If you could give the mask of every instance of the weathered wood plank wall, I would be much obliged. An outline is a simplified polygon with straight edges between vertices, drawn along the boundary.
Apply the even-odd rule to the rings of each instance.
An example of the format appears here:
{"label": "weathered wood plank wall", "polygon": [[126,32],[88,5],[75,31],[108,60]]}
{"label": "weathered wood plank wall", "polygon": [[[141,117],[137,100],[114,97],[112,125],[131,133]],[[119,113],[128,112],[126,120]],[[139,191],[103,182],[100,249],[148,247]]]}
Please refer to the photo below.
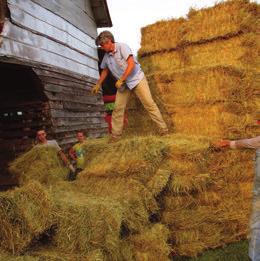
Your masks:
{"label": "weathered wood plank wall", "polygon": [[[97,52],[95,46],[95,42],[92,33],[85,33],[61,17],[31,1],[8,0],[8,4],[11,14],[11,22],[5,22],[3,35],[5,39],[0,50],[0,55],[14,57],[62,68],[67,70],[94,78],[98,78],[97,57]],[[97,30],[96,26],[91,25],[89,29]]]}

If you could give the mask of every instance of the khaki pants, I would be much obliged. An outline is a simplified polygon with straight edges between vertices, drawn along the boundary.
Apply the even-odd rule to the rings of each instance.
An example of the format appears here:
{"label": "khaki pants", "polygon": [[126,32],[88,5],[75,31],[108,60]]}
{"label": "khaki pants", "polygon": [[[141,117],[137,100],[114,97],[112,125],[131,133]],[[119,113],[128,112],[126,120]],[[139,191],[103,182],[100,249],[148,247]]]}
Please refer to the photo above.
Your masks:
{"label": "khaki pants", "polygon": [[[160,131],[168,131],[167,126],[163,119],[159,109],[155,102],[153,100],[149,87],[148,83],[145,77],[140,81],[140,83],[132,90],[139,99],[149,114],[151,118],[157,125]],[[112,136],[119,137],[122,135],[123,127],[123,122],[126,106],[131,95],[131,91],[127,88],[122,92],[117,91],[115,103],[115,108],[112,115]]]}

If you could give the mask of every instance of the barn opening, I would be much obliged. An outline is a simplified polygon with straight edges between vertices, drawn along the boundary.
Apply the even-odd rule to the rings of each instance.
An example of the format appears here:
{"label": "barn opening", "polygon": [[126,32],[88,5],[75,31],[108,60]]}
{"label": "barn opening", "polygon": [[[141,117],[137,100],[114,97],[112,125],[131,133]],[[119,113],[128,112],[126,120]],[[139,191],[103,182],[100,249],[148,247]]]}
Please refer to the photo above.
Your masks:
{"label": "barn opening", "polygon": [[0,147],[1,151],[0,156],[0,185],[10,185],[17,182],[10,177],[7,169],[8,163],[16,157],[20,153],[31,147],[34,141],[36,131],[40,128],[47,128],[50,123],[48,120],[48,103],[43,91],[43,87],[39,78],[30,67],[22,65],[0,62],[1,82],[0,89],[1,93],[0,98]]}

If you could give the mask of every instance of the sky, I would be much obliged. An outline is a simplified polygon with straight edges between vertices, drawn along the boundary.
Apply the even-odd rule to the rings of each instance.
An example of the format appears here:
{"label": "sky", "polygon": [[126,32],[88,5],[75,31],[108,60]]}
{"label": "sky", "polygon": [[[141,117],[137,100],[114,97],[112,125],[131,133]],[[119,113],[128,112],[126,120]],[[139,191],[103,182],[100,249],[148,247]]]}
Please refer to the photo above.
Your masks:
{"label": "sky", "polygon": [[[127,43],[135,54],[136,54],[140,47],[141,33],[141,28],[147,25],[163,19],[166,19],[184,17],[188,13],[190,8],[194,8],[198,9],[211,6],[218,2],[217,0],[107,0],[108,5],[113,25],[113,28],[100,28],[98,32],[105,30],[109,30],[114,34],[116,42],[122,42]],[[260,0],[255,1],[260,3]]]}

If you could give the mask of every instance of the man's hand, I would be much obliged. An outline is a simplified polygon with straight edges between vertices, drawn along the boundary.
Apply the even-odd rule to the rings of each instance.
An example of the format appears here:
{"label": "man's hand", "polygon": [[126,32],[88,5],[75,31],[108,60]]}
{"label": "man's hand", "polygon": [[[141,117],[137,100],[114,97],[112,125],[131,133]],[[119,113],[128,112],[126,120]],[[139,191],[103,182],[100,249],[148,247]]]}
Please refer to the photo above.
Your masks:
{"label": "man's hand", "polygon": [[101,84],[100,83],[96,83],[92,89],[91,90],[92,95],[93,94],[97,94],[101,88]]}
{"label": "man's hand", "polygon": [[223,148],[230,147],[230,140],[220,140],[218,141],[217,141],[214,143],[214,147],[219,148]]}
{"label": "man's hand", "polygon": [[72,164],[68,164],[70,165],[68,166],[71,171],[71,172],[75,173],[76,171]]}
{"label": "man's hand", "polygon": [[119,81],[118,79],[116,83],[115,82],[115,86],[118,90],[124,83],[124,79],[123,81],[120,77]]}

